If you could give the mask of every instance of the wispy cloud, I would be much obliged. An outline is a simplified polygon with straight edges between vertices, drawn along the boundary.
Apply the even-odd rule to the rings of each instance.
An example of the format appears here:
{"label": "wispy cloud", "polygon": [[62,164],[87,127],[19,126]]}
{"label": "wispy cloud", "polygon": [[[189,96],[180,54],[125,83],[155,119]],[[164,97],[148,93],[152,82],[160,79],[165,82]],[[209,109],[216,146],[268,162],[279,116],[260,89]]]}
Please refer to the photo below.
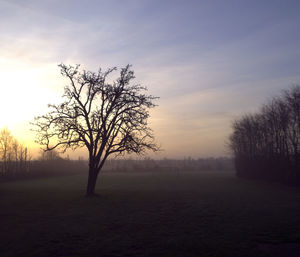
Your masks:
{"label": "wispy cloud", "polygon": [[[224,144],[229,133],[231,121],[241,113],[257,109],[261,103],[284,87],[300,81],[299,71],[300,65],[300,37],[298,32],[300,20],[297,10],[300,4],[296,1],[274,1],[271,6],[270,1],[191,1],[187,4],[180,1],[90,1],[86,3],[79,1],[0,1],[1,26],[0,31],[0,75],[5,78],[6,88],[15,88],[23,97],[18,98],[19,103],[26,106],[25,98],[32,103],[24,109],[23,123],[49,102],[58,101],[65,81],[60,77],[57,64],[61,62],[73,64],[80,63],[87,69],[97,70],[99,66],[106,68],[112,66],[123,66],[128,63],[132,64],[137,76],[136,81],[148,86],[150,93],[162,97],[158,102],[159,106],[153,113],[151,121],[158,138],[166,150],[165,155],[221,155],[226,151]],[[15,115],[13,108],[9,108],[7,115]],[[10,79],[14,76],[19,79]]]}

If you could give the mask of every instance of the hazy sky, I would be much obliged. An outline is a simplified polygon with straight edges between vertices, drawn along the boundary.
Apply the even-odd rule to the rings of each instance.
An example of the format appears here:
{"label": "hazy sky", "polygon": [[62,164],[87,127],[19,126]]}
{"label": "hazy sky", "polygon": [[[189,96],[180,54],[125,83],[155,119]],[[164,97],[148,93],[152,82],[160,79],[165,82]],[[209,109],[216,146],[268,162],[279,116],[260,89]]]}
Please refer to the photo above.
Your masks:
{"label": "hazy sky", "polygon": [[124,67],[127,63],[132,64],[137,77],[136,81],[148,87],[150,93],[160,97],[157,108],[152,112],[151,123],[158,141],[164,150],[159,156],[166,157],[198,157],[227,155],[226,141],[229,134],[232,120],[245,112],[254,111],[272,95],[276,95],[283,89],[300,82],[300,1],[279,0],[238,1],[147,0],[125,1],[72,1],[60,0],[6,1],[0,0],[0,48],[1,110],[0,127],[7,126],[17,138],[27,145],[31,143],[34,137],[29,125],[33,117],[46,112],[48,103],[59,102],[66,82],[61,76],[57,65],[62,62],[66,64],[81,64],[83,68],[96,71],[100,67],[107,68],[113,66]]}

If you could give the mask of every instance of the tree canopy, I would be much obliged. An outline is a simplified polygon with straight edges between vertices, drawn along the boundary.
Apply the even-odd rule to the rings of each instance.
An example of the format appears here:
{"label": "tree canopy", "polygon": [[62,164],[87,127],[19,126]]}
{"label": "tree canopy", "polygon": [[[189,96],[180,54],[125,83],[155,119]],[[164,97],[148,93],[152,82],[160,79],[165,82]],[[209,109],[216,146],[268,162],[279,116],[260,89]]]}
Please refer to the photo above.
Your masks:
{"label": "tree canopy", "polygon": [[60,64],[61,74],[68,79],[69,85],[65,86],[63,98],[65,100],[59,105],[49,104],[50,111],[46,114],[35,118],[34,124],[37,132],[37,142],[44,146],[45,150],[60,149],[65,152],[68,148],[75,149],[79,147],[86,147],[89,154],[89,179],[87,192],[88,196],[94,194],[94,189],[97,177],[107,158],[113,154],[135,153],[140,154],[148,150],[157,151],[158,147],[154,141],[153,133],[151,129],[148,125],[149,109],[157,106],[152,102],[158,98],[146,93],[147,88],[138,84],[131,84],[135,76],[130,64],[120,70],[119,77],[112,82],[108,82],[108,76],[118,69],[114,67],[103,72],[100,68],[98,72],[84,70],[79,72],[79,65],[73,66],[68,66],[64,64]]}

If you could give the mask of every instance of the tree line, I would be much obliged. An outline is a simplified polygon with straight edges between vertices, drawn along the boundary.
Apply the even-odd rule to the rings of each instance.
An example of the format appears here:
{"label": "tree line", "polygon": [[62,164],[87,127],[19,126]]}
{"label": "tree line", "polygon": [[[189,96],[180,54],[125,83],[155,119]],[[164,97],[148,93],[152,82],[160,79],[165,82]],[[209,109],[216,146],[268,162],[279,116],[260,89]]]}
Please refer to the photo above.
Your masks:
{"label": "tree line", "polygon": [[33,178],[72,174],[80,172],[86,169],[87,165],[81,160],[71,160],[68,158],[62,158],[57,150],[48,151],[41,150],[38,156],[33,159],[28,148],[19,142],[11,133],[7,127],[0,130],[0,181]]}
{"label": "tree line", "polygon": [[108,159],[103,168],[103,172],[197,172],[226,171],[233,171],[233,165],[232,158],[224,157],[212,158],[214,157],[206,158],[202,158],[194,159],[190,157],[189,158],[179,159],[170,159],[165,158],[156,160],[151,158],[137,159]]}
{"label": "tree line", "polygon": [[28,148],[18,142],[18,140],[13,137],[11,133],[7,128],[3,128],[0,132],[0,174],[3,176],[16,176],[21,173],[27,172],[29,167],[28,161],[32,158],[31,157],[28,152]]}
{"label": "tree line", "polygon": [[300,86],[296,85],[287,90],[284,90],[281,95],[275,97],[266,104],[262,106],[258,112],[253,114],[247,114],[236,120],[232,123],[233,131],[229,140],[231,149],[233,153],[234,157],[237,177],[261,179],[280,182],[288,184],[300,185]]}

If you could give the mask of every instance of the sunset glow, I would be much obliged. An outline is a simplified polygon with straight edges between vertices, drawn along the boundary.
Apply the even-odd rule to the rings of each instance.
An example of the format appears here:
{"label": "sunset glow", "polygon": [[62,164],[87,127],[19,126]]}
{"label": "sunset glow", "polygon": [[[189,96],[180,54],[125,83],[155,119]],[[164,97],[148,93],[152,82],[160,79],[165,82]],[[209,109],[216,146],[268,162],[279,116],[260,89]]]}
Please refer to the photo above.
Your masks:
{"label": "sunset glow", "polygon": [[[148,87],[149,93],[160,97],[157,108],[151,112],[150,122],[157,140],[165,151],[152,156],[156,158],[167,157],[173,158],[219,156],[229,155],[226,143],[231,130],[231,122],[246,111],[254,111],[272,95],[276,95],[283,89],[300,81],[299,68],[300,44],[299,27],[299,3],[291,1],[287,3],[276,1],[271,5],[267,2],[249,1],[245,4],[233,1],[213,3],[208,1],[190,1],[189,5],[179,1],[165,1],[158,6],[156,1],[130,1],[114,3],[92,1],[88,6],[78,1],[0,1],[2,15],[0,33],[1,46],[0,53],[1,98],[0,105],[1,110],[0,127],[8,127],[14,136],[34,149],[39,147],[33,143],[35,135],[31,130],[30,124],[36,116],[47,112],[47,104],[62,102],[63,87],[68,83],[60,74],[58,64],[81,64],[82,68],[95,71],[100,67],[104,69],[115,66],[120,68],[129,63],[133,65],[136,76],[136,82]],[[74,159],[85,152],[69,153]]]}
{"label": "sunset glow", "polygon": [[300,256],[300,204],[300,101],[300,0],[38,0],[0,0],[0,257],[60,256],[77,257],[109,256],[113,257],[174,256],[192,257],[203,256],[225,257]]}

